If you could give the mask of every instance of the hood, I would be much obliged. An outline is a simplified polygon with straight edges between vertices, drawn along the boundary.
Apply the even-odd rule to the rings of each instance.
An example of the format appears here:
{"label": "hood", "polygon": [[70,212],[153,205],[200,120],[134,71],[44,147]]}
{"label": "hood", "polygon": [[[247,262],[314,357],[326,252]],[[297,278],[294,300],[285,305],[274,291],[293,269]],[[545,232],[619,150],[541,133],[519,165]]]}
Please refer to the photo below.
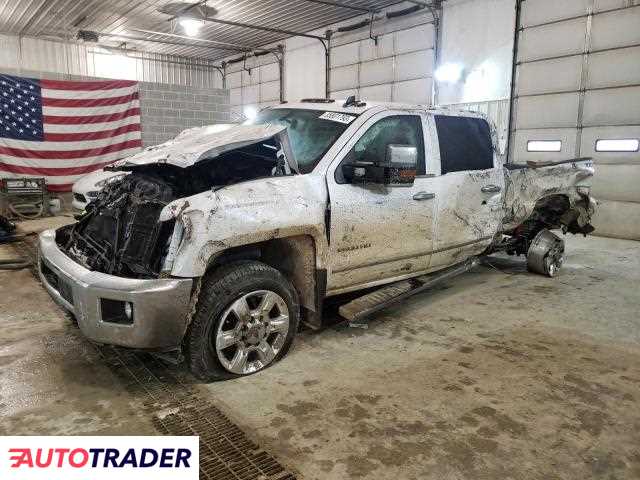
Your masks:
{"label": "hood", "polygon": [[95,185],[99,182],[112,178],[121,176],[125,172],[115,171],[108,171],[100,169],[86,175],[77,180],[72,187],[72,192],[85,193],[89,191],[100,190],[102,187]]}
{"label": "hood", "polygon": [[148,147],[141,152],[114,163],[112,167],[125,169],[132,166],[164,163],[183,168],[189,167],[202,160],[214,158],[225,152],[268,140],[274,137],[278,137],[288,163],[294,170],[298,171],[290,148],[285,126],[276,124],[253,125],[217,124],[184,130],[174,139],[159,145]]}

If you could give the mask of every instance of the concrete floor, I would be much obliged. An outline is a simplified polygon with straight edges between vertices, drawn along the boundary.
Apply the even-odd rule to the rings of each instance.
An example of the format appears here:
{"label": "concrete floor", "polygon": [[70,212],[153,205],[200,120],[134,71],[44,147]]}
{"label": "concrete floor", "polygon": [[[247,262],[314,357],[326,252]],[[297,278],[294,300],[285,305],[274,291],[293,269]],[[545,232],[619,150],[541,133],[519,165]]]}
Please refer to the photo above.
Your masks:
{"label": "concrete floor", "polygon": [[[507,479],[640,479],[640,243],[602,238],[567,237],[567,260],[560,276],[552,280],[525,272],[523,260],[503,257],[447,283],[443,288],[414,298],[373,318],[366,329],[337,325],[320,332],[302,332],[291,355],[263,373],[235,381],[196,386],[199,396],[216,405],[272,454],[304,479]],[[0,434],[157,434],[153,414],[123,387],[121,380],[48,297],[28,271],[0,273]]]}

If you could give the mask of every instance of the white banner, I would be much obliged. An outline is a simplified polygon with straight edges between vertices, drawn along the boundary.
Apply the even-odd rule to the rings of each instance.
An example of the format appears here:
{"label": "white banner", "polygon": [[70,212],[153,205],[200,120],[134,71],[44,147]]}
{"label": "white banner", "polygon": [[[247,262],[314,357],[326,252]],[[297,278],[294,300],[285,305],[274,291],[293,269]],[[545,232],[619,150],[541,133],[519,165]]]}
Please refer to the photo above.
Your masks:
{"label": "white banner", "polygon": [[4,480],[112,480],[146,479],[161,480],[199,480],[199,437],[154,436],[6,436],[0,438],[0,478]]}

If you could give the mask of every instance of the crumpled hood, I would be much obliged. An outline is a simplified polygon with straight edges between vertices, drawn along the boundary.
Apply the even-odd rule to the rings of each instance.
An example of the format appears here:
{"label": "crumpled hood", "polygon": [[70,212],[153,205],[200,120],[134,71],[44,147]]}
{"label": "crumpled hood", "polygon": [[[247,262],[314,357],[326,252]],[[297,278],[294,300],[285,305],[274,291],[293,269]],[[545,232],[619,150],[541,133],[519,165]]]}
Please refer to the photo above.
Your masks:
{"label": "crumpled hood", "polygon": [[73,184],[72,189],[73,192],[83,193],[102,189],[96,185],[98,182],[123,175],[126,172],[119,172],[107,171],[100,169],[84,176],[79,179]]}
{"label": "crumpled hood", "polygon": [[250,125],[218,124],[201,127],[197,127],[185,130],[179,134],[176,138],[159,145],[148,147],[141,152],[114,163],[113,167],[124,167],[160,163],[165,163],[184,168],[191,166],[201,160],[214,158],[225,152],[257,143],[266,140],[282,133],[287,127],[278,124]]}

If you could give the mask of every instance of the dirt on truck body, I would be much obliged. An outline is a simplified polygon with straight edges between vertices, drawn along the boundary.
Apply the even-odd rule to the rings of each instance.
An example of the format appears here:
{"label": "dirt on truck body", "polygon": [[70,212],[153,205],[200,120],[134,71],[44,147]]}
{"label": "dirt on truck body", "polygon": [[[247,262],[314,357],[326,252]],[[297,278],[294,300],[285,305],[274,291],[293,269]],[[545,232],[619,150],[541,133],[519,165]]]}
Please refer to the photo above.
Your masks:
{"label": "dirt on truck body", "polygon": [[413,285],[430,275],[447,274],[483,255],[498,251],[526,255],[530,270],[553,277],[563,262],[564,243],[552,230],[588,235],[594,228],[589,224],[596,204],[589,194],[589,183],[594,171],[590,159],[576,159],[544,165],[504,165],[495,148],[495,131],[481,114],[394,104],[369,104],[351,99],[344,102],[305,102],[264,109],[250,125],[213,125],[187,130],[170,142],[150,148],[110,167],[127,173],[110,181],[76,224],[41,234],[41,277],[52,296],[78,317],[81,330],[94,341],[143,348],[178,349],[196,375],[209,379],[230,378],[259,371],[286,355],[300,322],[316,328],[322,325],[322,304],[325,297],[413,279]]}

